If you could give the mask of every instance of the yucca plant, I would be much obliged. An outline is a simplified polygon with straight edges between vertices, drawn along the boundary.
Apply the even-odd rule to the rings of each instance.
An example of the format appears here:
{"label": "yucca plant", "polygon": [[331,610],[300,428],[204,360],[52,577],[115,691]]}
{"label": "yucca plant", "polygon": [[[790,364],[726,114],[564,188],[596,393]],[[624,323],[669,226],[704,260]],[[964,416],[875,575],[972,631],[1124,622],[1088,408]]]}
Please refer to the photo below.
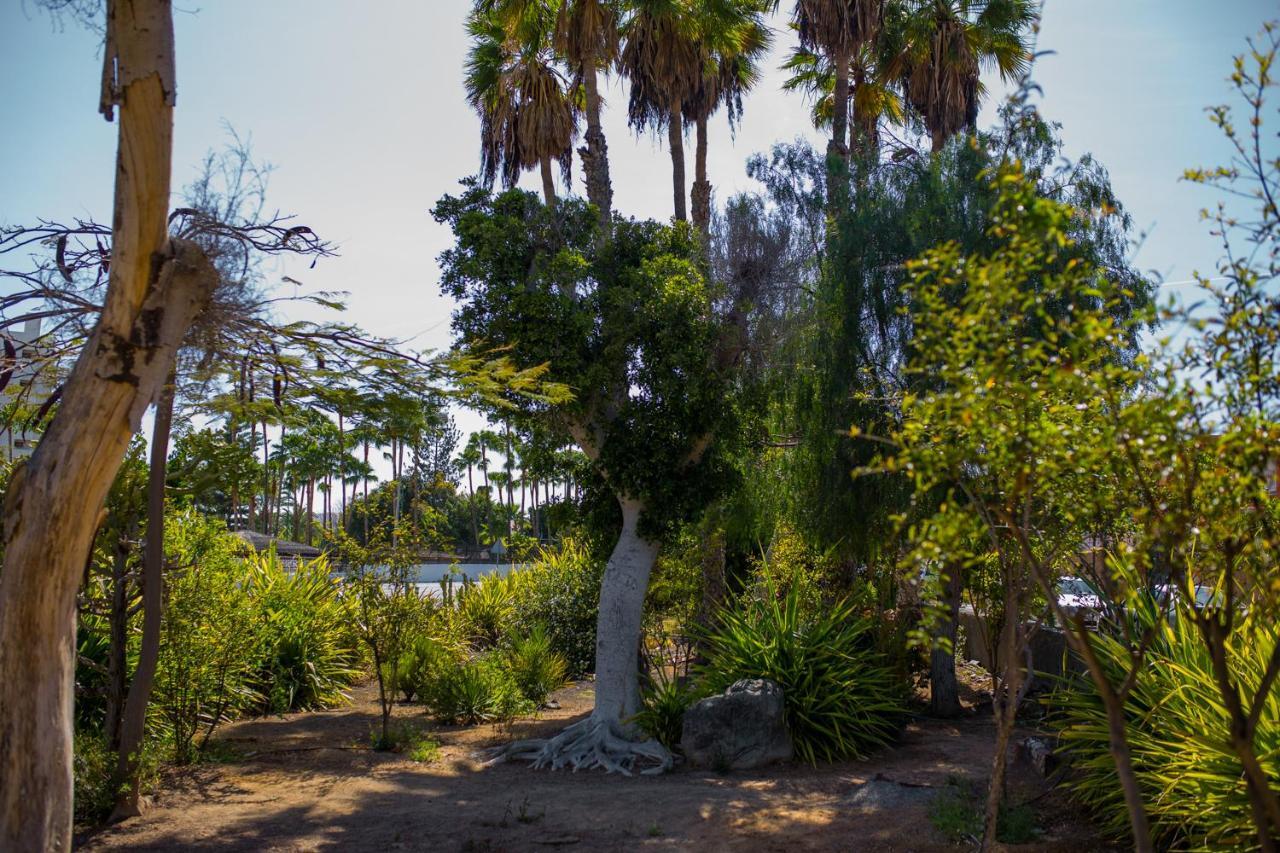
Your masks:
{"label": "yucca plant", "polygon": [[[1125,708],[1128,743],[1157,846],[1173,850],[1257,850],[1258,846],[1242,764],[1227,740],[1230,724],[1205,646],[1185,602],[1168,622],[1158,617],[1159,608],[1151,603],[1134,609],[1161,622]],[[1068,782],[1075,796],[1114,834],[1123,835],[1128,829],[1128,814],[1110,753],[1106,714],[1092,683],[1083,681],[1066,686],[1053,697],[1061,741],[1077,772]],[[1277,641],[1277,626],[1256,616],[1242,614],[1230,642],[1229,666],[1234,681],[1249,695],[1261,682],[1269,653]],[[1255,751],[1269,779],[1280,780],[1280,690],[1273,689],[1262,709],[1255,738]],[[1100,659],[1113,673],[1124,673],[1129,665],[1129,648],[1104,634],[1091,638]]]}
{"label": "yucca plant", "polygon": [[441,672],[428,685],[422,697],[436,720],[443,723],[465,725],[508,720],[521,713],[532,709],[531,703],[525,700],[511,675],[495,659],[477,658],[453,666]]}
{"label": "yucca plant", "polygon": [[411,702],[417,695],[420,699],[429,688],[430,682],[442,672],[457,664],[461,658],[460,651],[438,638],[423,635],[414,639],[406,652],[401,655],[394,667],[387,661],[381,665],[386,688],[389,692],[401,694],[404,701]]}
{"label": "yucca plant", "polygon": [[300,563],[293,572],[286,571],[275,554],[268,552],[249,559],[247,589],[256,612],[259,655],[256,680],[270,710],[280,712],[330,707],[346,699],[345,690],[358,674],[356,650],[345,627],[344,611],[338,597],[338,587],[324,558]]}
{"label": "yucca plant", "polygon": [[641,710],[631,719],[642,731],[669,749],[676,750],[682,738],[683,720],[686,710],[703,694],[694,686],[683,682],[662,668],[657,668],[652,681],[643,688],[641,694]]}
{"label": "yucca plant", "polygon": [[564,658],[553,650],[550,639],[544,629],[538,627],[525,638],[513,640],[504,654],[506,668],[511,675],[524,698],[536,706],[544,704],[549,694],[563,685],[566,680],[567,664]]}
{"label": "yucca plant", "polygon": [[859,615],[855,603],[847,598],[827,607],[805,608],[798,586],[781,596],[743,597],[723,612],[705,639],[707,663],[698,671],[708,692],[721,691],[740,679],[764,678],[775,682],[783,688],[786,719],[798,757],[810,764],[861,756],[892,741],[900,727],[904,711],[904,688],[874,645],[871,621]]}
{"label": "yucca plant", "polygon": [[496,574],[482,575],[478,582],[465,586],[459,595],[458,615],[469,637],[483,647],[489,648],[495,646],[501,639],[511,616],[514,598],[513,592],[516,581]]}

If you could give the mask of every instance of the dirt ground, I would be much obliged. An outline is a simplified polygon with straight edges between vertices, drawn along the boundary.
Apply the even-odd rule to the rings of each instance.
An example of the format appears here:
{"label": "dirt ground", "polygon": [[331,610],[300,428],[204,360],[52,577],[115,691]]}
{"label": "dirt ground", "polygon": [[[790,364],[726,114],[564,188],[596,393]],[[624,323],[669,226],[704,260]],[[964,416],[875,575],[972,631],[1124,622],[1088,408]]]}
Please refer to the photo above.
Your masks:
{"label": "dirt ground", "polygon": [[[590,710],[593,689],[589,682],[569,686],[554,697],[562,707],[502,730],[492,726],[432,728],[442,748],[429,764],[366,748],[378,716],[375,690],[367,686],[356,691],[351,704],[338,710],[247,720],[225,727],[221,739],[235,757],[228,761],[167,772],[144,816],[78,839],[83,850],[352,851],[698,850],[823,851],[954,851],[965,846],[950,843],[932,827],[930,801],[952,780],[979,785],[989,772],[994,728],[987,712],[952,722],[920,719],[907,726],[899,743],[864,760],[812,768],[792,765],[726,775],[683,769],[658,777],[625,777],[597,772],[536,771],[523,764],[482,765],[481,749],[515,738],[548,735]],[[1043,834],[1036,842],[1009,849],[1079,853],[1106,849],[1082,817],[1023,760],[1013,761],[1010,791],[1015,801],[1030,801]],[[396,707],[397,718],[425,724],[420,707]]]}

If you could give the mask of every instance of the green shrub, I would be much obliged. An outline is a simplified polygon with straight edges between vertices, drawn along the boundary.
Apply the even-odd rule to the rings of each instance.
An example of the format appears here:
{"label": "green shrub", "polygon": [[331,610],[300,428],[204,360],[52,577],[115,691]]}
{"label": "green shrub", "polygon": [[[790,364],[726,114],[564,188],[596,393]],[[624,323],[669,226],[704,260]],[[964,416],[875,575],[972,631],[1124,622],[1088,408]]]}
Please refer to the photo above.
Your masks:
{"label": "green shrub", "polygon": [[490,648],[498,644],[509,624],[514,604],[513,590],[518,581],[512,576],[502,576],[495,573],[481,576],[478,582],[466,584],[458,593],[457,615],[468,638],[485,648]]}
{"label": "green shrub", "polygon": [[[1227,740],[1230,726],[1207,651],[1184,603],[1171,622],[1149,615],[1159,621],[1158,631],[1126,704],[1127,736],[1132,759],[1157,846],[1173,849],[1236,850],[1258,849],[1242,765]],[[1054,695],[1055,719],[1062,727],[1060,741],[1078,772],[1067,781],[1076,797],[1088,807],[1103,827],[1119,837],[1128,832],[1128,815],[1110,751],[1106,713],[1091,681],[1081,680]],[[1241,615],[1229,641],[1231,675],[1247,697],[1258,687],[1277,637],[1276,625],[1257,615]],[[1273,688],[1263,705],[1253,746],[1268,779],[1280,780],[1280,690]],[[1131,666],[1127,647],[1107,635],[1092,637],[1099,656],[1115,684]],[[1159,608],[1149,601],[1134,611],[1155,614]]]}
{"label": "green shrub", "polygon": [[593,557],[585,546],[573,540],[565,540],[559,549],[543,549],[535,563],[515,573],[513,605],[508,636],[524,636],[541,627],[550,639],[551,648],[566,660],[569,676],[575,678],[592,670],[594,664],[597,614],[604,562]]}
{"label": "green shrub", "polygon": [[799,757],[812,764],[864,755],[870,750],[888,743],[898,731],[903,713],[904,688],[874,646],[870,620],[859,616],[853,602],[848,599],[811,610],[802,606],[804,592],[797,584],[781,597],[772,594],[757,598],[744,596],[722,613],[705,640],[707,663],[699,670],[709,693],[722,691],[739,679],[764,678],[778,683],[783,689],[787,723]]}
{"label": "green shrub", "polygon": [[444,670],[430,681],[422,697],[436,720],[446,724],[471,724],[509,720],[532,709],[531,703],[523,697],[514,679],[495,657],[482,657],[466,661]]}
{"label": "green shrub", "polygon": [[222,721],[262,703],[252,678],[259,642],[256,631],[260,619],[244,586],[243,542],[227,532],[221,523],[188,510],[166,518],[166,553],[172,568],[166,576],[166,604],[162,619],[162,634],[152,700],[155,722],[169,737],[176,763],[187,763]]}
{"label": "green shrub", "polygon": [[552,649],[550,638],[542,627],[538,626],[528,637],[512,641],[504,653],[505,664],[523,697],[536,707],[545,704],[548,695],[566,682],[567,664],[563,657]]}
{"label": "green shrub", "polygon": [[300,563],[293,572],[286,571],[273,551],[246,560],[247,587],[255,609],[258,656],[255,678],[266,709],[275,713],[331,707],[346,699],[345,690],[359,673],[355,665],[359,658],[351,632],[347,629],[344,609],[338,597],[338,584],[330,575],[328,563],[324,558]]}
{"label": "green shrub", "polygon": [[458,663],[460,659],[458,652],[439,639],[425,635],[414,638],[408,651],[401,655],[396,668],[387,663],[383,663],[383,675],[387,691],[400,693],[405,701],[412,701],[416,696],[420,698],[430,690],[430,682],[442,672]]}
{"label": "green shrub", "polygon": [[666,674],[663,670],[659,670],[655,680],[643,688],[641,694],[641,708],[632,721],[645,733],[669,749],[675,750],[681,741],[684,713],[702,694],[695,689]]}
{"label": "green shrub", "polygon": [[767,553],[752,562],[752,577],[749,593],[754,598],[783,598],[794,590],[804,611],[809,612],[838,597],[844,587],[837,562],[831,553],[819,553],[809,546],[797,532],[786,524],[780,524],[775,532]]}

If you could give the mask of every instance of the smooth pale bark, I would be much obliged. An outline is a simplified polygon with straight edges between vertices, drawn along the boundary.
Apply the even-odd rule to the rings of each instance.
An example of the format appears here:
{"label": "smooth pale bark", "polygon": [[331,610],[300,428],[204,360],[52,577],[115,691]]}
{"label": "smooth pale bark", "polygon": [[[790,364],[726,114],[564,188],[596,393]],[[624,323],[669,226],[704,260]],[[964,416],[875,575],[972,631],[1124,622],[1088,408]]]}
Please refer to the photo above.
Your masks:
{"label": "smooth pale bark", "polygon": [[683,123],[680,111],[680,106],[678,102],[671,107],[668,118],[668,142],[672,164],[674,215],[676,221],[687,221],[687,214],[685,191],[685,167],[683,143]]}
{"label": "smooth pale bark", "polygon": [[551,161],[549,157],[545,156],[540,159],[540,170],[544,197],[544,201],[547,207],[551,207],[555,205],[556,201],[556,195]]}
{"label": "smooth pale bark", "polygon": [[596,640],[596,700],[592,716],[625,724],[639,709],[639,688],[637,673],[642,611],[650,573],[658,552],[659,544],[640,535],[639,523],[644,507],[638,500],[619,498],[623,519],[623,528],[608,561],[601,588]]}
{"label": "smooth pale bark", "polygon": [[947,613],[945,622],[939,626],[938,638],[947,641],[942,644],[935,644],[930,656],[930,714],[939,717],[955,717],[961,713],[955,667],[955,644],[957,632],[957,621],[962,591],[962,582],[959,566],[950,566],[947,570],[947,575],[944,587],[944,603]]}
{"label": "smooth pale bark", "polygon": [[72,744],[75,596],[99,511],[140,420],[167,375],[183,335],[216,280],[216,272],[193,243],[166,240],[172,135],[173,36],[170,4],[164,0],[108,3],[104,112],[119,104],[120,120],[110,276],[103,310],[66,383],[59,410],[30,460],[15,473],[7,496],[4,517],[5,563],[0,579],[0,780],[0,848],[9,851],[68,850],[72,831]]}
{"label": "smooth pale bark", "polygon": [[607,235],[611,219],[612,192],[606,140],[600,120],[601,100],[598,90],[598,72],[594,62],[586,62],[581,69],[585,95],[587,129],[585,135],[585,146],[578,150],[582,161],[588,200],[596,206],[600,220],[602,235]]}
{"label": "smooth pale bark", "polygon": [[695,164],[695,178],[691,190],[691,199],[692,221],[704,237],[709,233],[711,192],[712,188],[707,175],[708,135],[708,116],[702,113],[696,121]]}
{"label": "smooth pale bark", "polygon": [[163,606],[164,517],[167,460],[174,404],[176,376],[172,368],[157,401],[150,455],[147,528],[143,573],[143,628],[138,662],[128,693],[121,725],[115,776],[116,798],[111,819],[117,821],[140,814],[140,755],[145,729],[146,713],[158,664]]}

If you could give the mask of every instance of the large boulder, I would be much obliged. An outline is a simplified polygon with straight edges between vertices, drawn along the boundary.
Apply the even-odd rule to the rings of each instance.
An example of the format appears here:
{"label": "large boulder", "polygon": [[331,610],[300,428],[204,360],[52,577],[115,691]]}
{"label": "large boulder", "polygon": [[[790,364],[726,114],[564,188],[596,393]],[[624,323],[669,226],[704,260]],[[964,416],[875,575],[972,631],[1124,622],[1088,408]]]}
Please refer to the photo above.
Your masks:
{"label": "large boulder", "polygon": [[790,760],[793,756],[793,746],[785,721],[782,688],[771,680],[754,679],[737,681],[722,694],[702,699],[686,710],[683,720],[681,748],[691,766],[720,770],[753,768],[774,762]]}

